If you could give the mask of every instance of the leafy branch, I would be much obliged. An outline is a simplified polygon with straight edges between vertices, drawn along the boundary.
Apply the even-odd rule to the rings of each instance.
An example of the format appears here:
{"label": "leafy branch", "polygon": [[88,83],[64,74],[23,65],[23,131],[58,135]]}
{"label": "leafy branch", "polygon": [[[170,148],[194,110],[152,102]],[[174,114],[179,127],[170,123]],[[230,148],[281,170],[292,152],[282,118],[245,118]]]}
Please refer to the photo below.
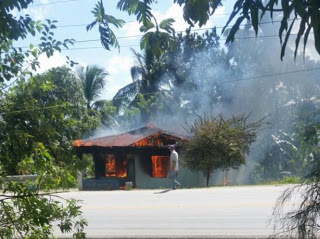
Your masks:
{"label": "leafy branch", "polygon": [[96,5],[93,11],[92,12],[95,18],[95,20],[86,27],[87,31],[91,30],[97,23],[99,25],[98,29],[99,29],[101,43],[105,49],[110,50],[110,46],[117,48],[120,50],[120,46],[118,41],[114,33],[110,27],[110,24],[116,27],[117,28],[121,27],[124,25],[125,21],[116,18],[112,16],[105,13],[105,11],[102,0],[100,0]]}

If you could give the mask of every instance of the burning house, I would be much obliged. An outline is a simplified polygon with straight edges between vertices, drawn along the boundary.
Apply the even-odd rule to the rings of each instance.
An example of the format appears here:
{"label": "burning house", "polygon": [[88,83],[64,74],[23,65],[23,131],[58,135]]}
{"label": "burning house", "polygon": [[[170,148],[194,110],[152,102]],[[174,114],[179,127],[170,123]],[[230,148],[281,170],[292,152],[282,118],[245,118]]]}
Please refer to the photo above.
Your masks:
{"label": "burning house", "polygon": [[[73,144],[77,151],[78,155],[89,154],[93,155],[95,174],[95,178],[86,179],[82,179],[82,190],[103,190],[124,188],[126,184],[131,184],[136,188],[168,188],[172,186],[170,180],[166,178],[168,170],[170,153],[167,146],[171,144],[177,145],[177,152],[180,150],[179,146],[186,138],[164,130],[149,125],[144,127],[120,134],[86,140],[76,140]],[[188,169],[180,165],[178,180],[182,182],[183,187],[205,186],[206,180],[204,175],[199,172],[192,172]]]}

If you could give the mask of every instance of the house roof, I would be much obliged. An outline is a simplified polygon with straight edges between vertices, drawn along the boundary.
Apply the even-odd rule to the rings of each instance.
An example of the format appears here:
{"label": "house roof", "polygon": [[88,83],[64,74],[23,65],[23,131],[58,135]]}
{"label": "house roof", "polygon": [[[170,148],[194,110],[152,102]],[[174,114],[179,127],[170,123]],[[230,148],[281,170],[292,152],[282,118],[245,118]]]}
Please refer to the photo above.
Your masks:
{"label": "house roof", "polygon": [[164,146],[165,143],[171,141],[185,141],[186,139],[185,137],[177,135],[177,134],[163,130],[152,125],[147,125],[147,126],[136,129],[123,133],[117,135],[113,135],[99,138],[95,138],[90,140],[77,140],[73,142],[73,147],[89,147],[93,146],[106,147],[133,147],[156,146]]}

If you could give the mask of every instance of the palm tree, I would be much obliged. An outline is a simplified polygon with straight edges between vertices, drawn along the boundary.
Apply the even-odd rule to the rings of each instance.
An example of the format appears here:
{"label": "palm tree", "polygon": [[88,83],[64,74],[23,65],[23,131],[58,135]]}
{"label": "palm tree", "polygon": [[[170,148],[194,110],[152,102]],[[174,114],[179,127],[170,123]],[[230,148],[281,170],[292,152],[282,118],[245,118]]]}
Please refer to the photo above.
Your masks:
{"label": "palm tree", "polygon": [[87,66],[86,68],[82,67],[79,67],[76,72],[76,76],[80,79],[83,89],[85,98],[87,103],[87,109],[91,109],[94,104],[96,99],[100,96],[101,91],[104,87],[105,83],[105,77],[109,75],[107,71],[106,71],[102,68],[95,65],[91,65],[93,66]]}
{"label": "palm tree", "polygon": [[124,106],[129,106],[133,104],[137,99],[139,93],[147,95],[146,98],[150,97],[151,95],[159,90],[161,77],[166,71],[166,66],[165,59],[159,58],[158,59],[153,56],[152,52],[146,49],[144,50],[144,54],[141,54],[132,49],[134,55],[136,60],[136,65],[131,68],[131,75],[133,82],[122,88],[116,94],[113,99],[114,104],[119,107]]}

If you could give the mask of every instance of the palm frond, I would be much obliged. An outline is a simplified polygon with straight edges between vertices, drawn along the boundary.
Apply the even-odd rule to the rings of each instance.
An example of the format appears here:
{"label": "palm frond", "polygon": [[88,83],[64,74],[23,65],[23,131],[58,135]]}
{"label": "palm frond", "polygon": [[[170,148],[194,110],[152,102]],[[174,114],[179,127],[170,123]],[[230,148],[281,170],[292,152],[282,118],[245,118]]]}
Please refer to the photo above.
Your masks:
{"label": "palm frond", "polygon": [[87,66],[86,68],[80,67],[77,69],[76,74],[77,76],[80,80],[82,84],[83,89],[85,98],[89,106],[96,98],[100,96],[101,91],[104,87],[106,82],[105,81],[105,77],[108,76],[108,72],[107,72],[102,68],[94,65],[92,66]]}
{"label": "palm frond", "polygon": [[122,106],[128,106],[130,103],[139,92],[139,83],[141,82],[136,81],[134,82],[133,82],[120,89],[113,98],[113,103],[116,107],[120,108]]}

